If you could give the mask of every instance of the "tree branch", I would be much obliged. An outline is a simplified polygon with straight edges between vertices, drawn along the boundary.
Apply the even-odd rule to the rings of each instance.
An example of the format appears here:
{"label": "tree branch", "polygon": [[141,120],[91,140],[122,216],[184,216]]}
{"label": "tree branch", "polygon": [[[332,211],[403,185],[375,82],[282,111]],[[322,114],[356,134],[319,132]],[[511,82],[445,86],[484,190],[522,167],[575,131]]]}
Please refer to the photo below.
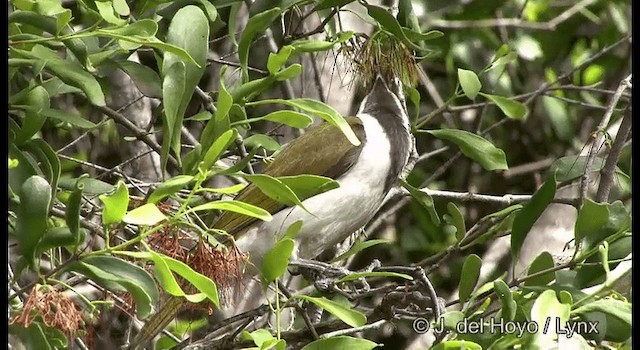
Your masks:
{"label": "tree branch", "polygon": [[609,123],[614,110],[620,98],[623,91],[627,88],[631,86],[631,79],[632,75],[630,74],[620,82],[615,94],[612,96],[607,109],[601,121],[596,130],[594,135],[591,136],[592,140],[585,164],[585,168],[580,183],[580,194],[578,202],[578,207],[580,207],[586,197],[588,189],[592,167],[599,149],[604,142],[606,129]]}
{"label": "tree branch", "polygon": [[627,108],[626,112],[620,125],[615,140],[612,145],[609,154],[601,171],[601,176],[596,198],[596,202],[603,202],[608,200],[611,187],[613,183],[613,177],[615,173],[616,166],[627,137],[631,130],[632,122],[631,108]]}
{"label": "tree branch", "polygon": [[[146,144],[152,149],[159,154],[162,153],[160,145],[156,141],[149,137],[148,133],[138,127],[121,114],[110,108],[106,106],[93,106],[96,108],[119,124],[127,129],[132,132],[135,137]],[[171,165],[179,170],[180,167],[177,161],[173,156],[174,155],[168,154],[168,160]]]}

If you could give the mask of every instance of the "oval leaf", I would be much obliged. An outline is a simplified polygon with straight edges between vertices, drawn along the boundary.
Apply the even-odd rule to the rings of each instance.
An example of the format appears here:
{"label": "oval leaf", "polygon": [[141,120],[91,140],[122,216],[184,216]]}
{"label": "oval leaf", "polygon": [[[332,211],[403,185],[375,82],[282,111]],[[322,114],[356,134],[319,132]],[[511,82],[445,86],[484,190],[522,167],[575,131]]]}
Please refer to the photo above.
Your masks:
{"label": "oval leaf", "polygon": [[458,293],[461,304],[467,301],[474,289],[478,281],[480,274],[482,263],[480,257],[474,254],[470,254],[466,259],[462,267]]}
{"label": "oval leaf", "polygon": [[289,262],[289,260],[294,248],[294,240],[286,238],[288,239],[283,239],[277,242],[273,248],[265,254],[262,265],[260,268],[263,281],[268,282],[274,281],[281,276],[285,272]]}
{"label": "oval leaf", "polygon": [[[548,251],[544,251],[534,259],[529,268],[527,274],[529,276],[542,271],[553,268],[555,266],[554,261],[552,256]],[[532,278],[528,278],[525,282],[525,286],[545,286],[551,282],[555,279],[555,272],[551,272]]]}
{"label": "oval leaf", "polygon": [[538,191],[536,191],[530,200],[524,205],[522,209],[517,212],[512,225],[511,242],[511,248],[512,256],[515,260],[519,255],[520,249],[527,235],[534,224],[553,199],[556,191],[556,182],[555,171],[545,182]]}
{"label": "oval leaf", "polygon": [[272,217],[269,212],[259,207],[243,202],[235,200],[220,200],[216,201],[207,203],[189,209],[186,213],[204,210],[221,210],[230,211],[257,218],[264,221],[271,221]]}
{"label": "oval leaf", "polygon": [[312,297],[304,295],[295,295],[292,297],[308,301],[320,307],[333,315],[352,327],[359,327],[365,325],[367,321],[365,315],[360,312],[341,304],[323,297]]}
{"label": "oval leaf", "polygon": [[504,170],[508,168],[504,151],[494,146],[492,143],[478,135],[463,130],[449,129],[444,129],[440,130],[431,130],[427,132],[438,138],[450,141],[454,143],[459,147],[463,154],[479,163],[487,170]]}
{"label": "oval leaf", "polygon": [[495,103],[503,112],[506,116],[512,119],[520,120],[524,120],[528,115],[529,111],[526,105],[512,99],[500,96],[481,93],[480,94]]}
{"label": "oval leaf", "polygon": [[346,336],[336,336],[334,337],[318,339],[304,346],[301,350],[314,350],[337,349],[348,349],[367,350],[371,350],[381,345],[366,339],[361,338],[357,338]]}
{"label": "oval leaf", "polygon": [[109,195],[100,195],[99,199],[103,202],[104,206],[102,217],[103,225],[106,225],[114,223],[119,223],[125,217],[129,202],[129,196],[128,189],[123,181],[119,181],[114,193]]}
{"label": "oval leaf", "polygon": [[152,203],[148,203],[141,206],[130,211],[126,214],[122,220],[126,223],[130,224],[139,225],[154,225],[166,219],[166,216]]}
{"label": "oval leaf", "polygon": [[469,99],[474,100],[480,90],[482,86],[480,81],[477,75],[472,71],[459,68],[457,72],[458,74],[458,79],[464,93]]}

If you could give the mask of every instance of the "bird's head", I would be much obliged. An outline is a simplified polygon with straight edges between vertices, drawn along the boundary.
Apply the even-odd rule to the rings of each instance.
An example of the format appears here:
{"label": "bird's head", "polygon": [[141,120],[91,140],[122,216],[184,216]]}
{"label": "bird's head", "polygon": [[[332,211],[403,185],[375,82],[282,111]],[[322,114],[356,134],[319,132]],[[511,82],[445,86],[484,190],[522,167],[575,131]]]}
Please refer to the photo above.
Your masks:
{"label": "bird's head", "polygon": [[394,114],[403,115],[408,115],[404,95],[402,81],[394,75],[388,77],[378,72],[370,91],[361,103],[358,113],[366,113],[372,115],[381,108],[394,111]]}

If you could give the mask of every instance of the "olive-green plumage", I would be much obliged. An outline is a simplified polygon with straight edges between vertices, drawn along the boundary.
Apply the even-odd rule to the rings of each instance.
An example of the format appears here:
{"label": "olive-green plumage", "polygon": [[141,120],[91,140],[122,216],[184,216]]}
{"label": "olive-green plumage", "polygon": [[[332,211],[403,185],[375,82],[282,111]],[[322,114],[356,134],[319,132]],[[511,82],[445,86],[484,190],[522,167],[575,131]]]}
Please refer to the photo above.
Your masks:
{"label": "olive-green plumage", "polygon": [[[273,177],[301,175],[305,174],[323,176],[336,179],[349,170],[356,161],[366,140],[362,121],[356,117],[346,117],[345,119],[361,142],[360,146],[354,146],[338,128],[326,122],[310,128],[302,137],[288,143],[269,165],[263,173]],[[288,206],[278,202],[265,195],[256,185],[250,184],[236,196],[236,200],[251,204],[263,208],[273,215]],[[213,228],[224,230],[238,239],[246,228],[250,227],[258,219],[229,211],[224,211],[213,225]],[[319,147],[331,147],[331,152],[318,152]]]}

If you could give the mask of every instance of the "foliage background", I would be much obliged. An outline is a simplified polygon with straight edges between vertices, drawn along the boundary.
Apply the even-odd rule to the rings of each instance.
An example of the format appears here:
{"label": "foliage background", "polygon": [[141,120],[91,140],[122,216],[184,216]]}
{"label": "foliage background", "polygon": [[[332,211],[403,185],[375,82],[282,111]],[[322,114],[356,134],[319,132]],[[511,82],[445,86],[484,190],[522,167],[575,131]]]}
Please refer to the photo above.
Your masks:
{"label": "foliage background", "polygon": [[[357,109],[362,90],[350,82],[344,57],[351,41],[342,26],[369,33],[374,24],[400,37],[386,16],[367,16],[363,1],[127,1],[13,1],[9,5],[9,297],[10,343],[33,348],[73,347],[110,348],[124,344],[140,327],[131,319],[147,317],[163,292],[181,294],[149,266],[166,263],[169,276],[191,294],[182,276],[215,305],[221,282],[194,264],[182,274],[169,258],[181,259],[167,249],[151,256],[138,237],[175,233],[178,227],[206,237],[206,214],[182,215],[188,207],[219,200],[220,193],[199,192],[200,188],[223,188],[243,180],[233,172],[261,168],[264,159],[307,127],[311,118],[287,112],[277,117],[270,113],[285,106],[256,100],[310,98],[326,102],[344,115]],[[414,42],[428,57],[421,61],[415,91],[409,93],[408,106],[413,121],[419,159],[406,181],[423,192],[399,191],[366,228],[368,238],[389,240],[348,258],[347,267],[354,272],[378,258],[384,267],[404,266],[403,273],[418,274],[417,265],[424,267],[437,293],[447,303],[447,325],[463,317],[495,316],[507,320],[542,320],[552,314],[564,320],[599,320],[599,334],[578,336],[571,340],[583,347],[630,348],[631,160],[631,1],[567,1],[523,0],[427,1],[416,0],[377,4],[400,12],[398,24],[419,34],[439,29],[444,35]],[[358,336],[394,349],[432,345],[434,339],[411,328],[416,317],[433,318],[432,310],[417,299],[407,305],[391,300],[390,291],[416,291],[428,296],[420,281],[407,282],[388,276],[369,281],[373,292],[346,290],[355,301],[339,300],[368,317],[367,326],[358,322],[359,314],[337,316],[347,323],[326,321],[337,314],[331,311],[315,331],[321,334],[351,328],[340,336]],[[554,341],[541,336],[453,334],[438,340],[455,348],[461,339],[483,348],[537,347]],[[244,334],[225,346],[247,344],[300,347],[312,340],[311,326],[300,320],[284,332]],[[206,314],[199,308],[169,328],[175,339],[202,326]],[[323,119],[339,120],[331,110],[297,104],[285,108]],[[170,348],[175,342],[167,333],[156,342],[156,348]],[[224,172],[225,165],[253,157],[251,164]],[[239,335],[240,323],[217,331],[224,336]],[[575,255],[564,244],[574,237],[581,250]],[[380,307],[390,303],[395,311],[381,316]],[[332,341],[355,341],[330,333]],[[352,346],[365,349],[372,344],[361,342]],[[248,208],[252,215],[265,215],[257,209]],[[454,134],[449,129],[463,130],[471,134]],[[281,49],[293,44],[293,54]],[[303,16],[305,25],[294,28]],[[219,284],[214,291],[209,277]],[[135,52],[137,63],[127,59]]]}

